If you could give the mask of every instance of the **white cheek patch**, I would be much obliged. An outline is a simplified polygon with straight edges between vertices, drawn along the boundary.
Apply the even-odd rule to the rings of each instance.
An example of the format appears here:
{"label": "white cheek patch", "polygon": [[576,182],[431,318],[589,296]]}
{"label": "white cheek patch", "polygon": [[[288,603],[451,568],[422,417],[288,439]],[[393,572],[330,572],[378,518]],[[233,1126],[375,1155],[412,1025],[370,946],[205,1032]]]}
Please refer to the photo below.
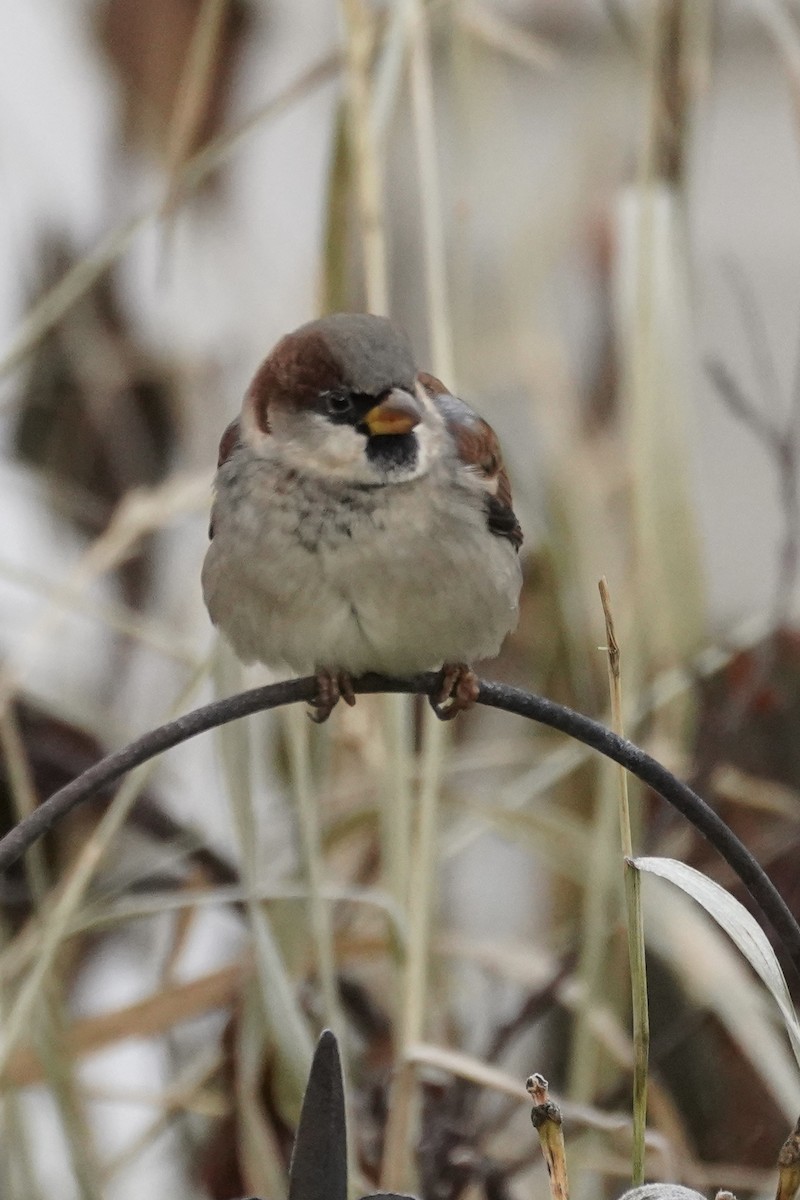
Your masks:
{"label": "white cheek patch", "polygon": [[275,442],[280,448],[280,454],[284,461],[301,470],[306,469],[335,477],[351,478],[364,458],[365,438],[350,426],[333,424],[321,415],[308,413],[285,422],[283,426],[275,429]]}
{"label": "white cheek patch", "polygon": [[419,450],[414,464],[394,469],[384,469],[367,455],[367,438],[349,425],[332,423],[320,414],[312,413],[281,415],[274,422],[272,436],[265,439],[272,453],[277,455],[283,463],[301,472],[306,471],[343,482],[370,486],[403,483],[425,475],[443,452],[446,439],[444,423],[428,401],[425,405],[423,420],[414,430]]}
{"label": "white cheek patch", "polygon": [[320,435],[316,450],[316,461],[333,471],[352,466],[364,457],[366,438],[349,425],[335,425],[322,418],[325,427],[320,430]]}

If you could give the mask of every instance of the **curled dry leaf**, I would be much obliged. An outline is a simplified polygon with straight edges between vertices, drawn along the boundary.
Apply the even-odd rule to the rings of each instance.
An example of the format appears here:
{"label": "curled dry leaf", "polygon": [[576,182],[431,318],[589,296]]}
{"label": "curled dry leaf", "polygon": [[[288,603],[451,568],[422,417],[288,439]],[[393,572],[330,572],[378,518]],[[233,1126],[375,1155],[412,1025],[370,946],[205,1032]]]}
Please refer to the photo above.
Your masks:
{"label": "curled dry leaf", "polygon": [[719,885],[695,869],[671,858],[641,857],[632,861],[635,868],[667,879],[697,901],[725,931],[748,961],[772,995],[780,1010],[795,1057],[800,1065],[800,1026],[786,981],[775,954],[766,936],[754,918],[739,901]]}

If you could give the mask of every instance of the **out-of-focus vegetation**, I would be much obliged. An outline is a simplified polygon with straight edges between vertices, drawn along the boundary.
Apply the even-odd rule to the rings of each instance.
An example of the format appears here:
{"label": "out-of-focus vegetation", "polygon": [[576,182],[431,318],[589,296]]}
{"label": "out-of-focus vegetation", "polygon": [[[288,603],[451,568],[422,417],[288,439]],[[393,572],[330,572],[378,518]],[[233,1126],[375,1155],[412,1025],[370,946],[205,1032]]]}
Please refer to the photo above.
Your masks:
{"label": "out-of-focus vegetation", "polygon": [[[102,754],[195,702],[244,686],[244,673],[213,639],[198,588],[217,441],[257,364],[284,331],[331,308],[388,312],[408,329],[420,361],[489,418],[505,447],[523,528],[526,579],[520,628],[485,671],[611,721],[598,577],[609,578],[621,663],[625,731],[696,786],[739,832],[799,914],[798,425],[800,10],[793,0],[464,0],[282,0],[91,0],[33,5],[17,0],[3,12],[0,45],[0,389],[0,819],[3,829]],[[318,730],[299,711],[259,717],[190,743],[76,814],[0,884],[0,1195],[4,1200],[281,1197],[311,1046],[324,1023],[337,1029],[347,1066],[353,1187],[406,1187],[431,1200],[544,1198],[549,1192],[523,1080],[542,1071],[564,1111],[573,1197],[618,1196],[630,1180],[632,1035],[615,769],[549,733],[482,710],[444,730],[409,698],[365,698]],[[774,1157],[800,1111],[800,1080],[779,1011],[725,934],[679,892],[646,877],[642,884],[651,1030],[646,1175],[706,1191],[725,1185],[742,1197],[774,1191]],[[653,798],[630,785],[634,853],[680,858],[730,888],[727,869]]]}

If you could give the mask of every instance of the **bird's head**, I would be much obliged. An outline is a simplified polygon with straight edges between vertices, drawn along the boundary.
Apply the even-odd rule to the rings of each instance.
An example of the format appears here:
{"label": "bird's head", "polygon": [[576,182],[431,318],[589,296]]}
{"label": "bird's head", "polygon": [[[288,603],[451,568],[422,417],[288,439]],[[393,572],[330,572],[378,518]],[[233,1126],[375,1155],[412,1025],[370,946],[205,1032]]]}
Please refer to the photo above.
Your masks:
{"label": "bird's head", "polygon": [[242,417],[242,437],[254,448],[279,445],[283,456],[299,468],[365,486],[404,482],[427,472],[443,434],[443,422],[418,380],[411,348],[405,335],[387,319],[373,315],[341,313],[310,322],[281,339],[258,370],[246,395]]}

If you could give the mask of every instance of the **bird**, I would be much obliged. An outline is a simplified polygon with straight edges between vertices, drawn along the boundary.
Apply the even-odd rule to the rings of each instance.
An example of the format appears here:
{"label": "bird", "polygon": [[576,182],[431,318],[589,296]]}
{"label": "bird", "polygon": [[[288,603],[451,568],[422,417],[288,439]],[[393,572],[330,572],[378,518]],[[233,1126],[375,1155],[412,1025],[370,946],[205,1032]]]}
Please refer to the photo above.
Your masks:
{"label": "bird", "polygon": [[472,663],[495,656],[517,622],[522,576],[518,552],[523,540],[497,438],[490,425],[432,375],[418,369],[407,335],[388,318],[366,313],[336,313],[309,322],[281,338],[258,369],[244,397],[240,415],[227,426],[221,439],[202,585],[208,613],[240,659],[315,675],[317,688],[310,714],[318,723],[327,719],[339,699],[355,704],[353,679],[371,672],[404,678],[426,671],[440,671],[430,702],[437,716],[446,721],[475,704],[479,687]]}

